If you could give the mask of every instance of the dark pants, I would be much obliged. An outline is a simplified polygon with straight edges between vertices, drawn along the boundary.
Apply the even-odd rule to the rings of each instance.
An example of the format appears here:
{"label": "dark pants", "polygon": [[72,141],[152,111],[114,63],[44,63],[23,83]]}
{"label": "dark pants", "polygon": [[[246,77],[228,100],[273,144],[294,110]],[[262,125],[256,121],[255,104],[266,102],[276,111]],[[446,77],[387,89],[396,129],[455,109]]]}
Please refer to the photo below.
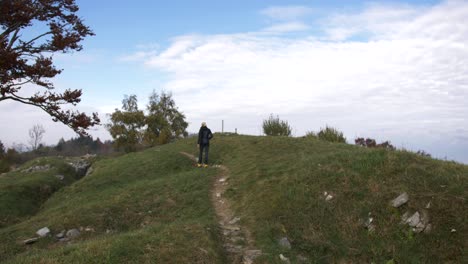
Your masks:
{"label": "dark pants", "polygon": [[198,163],[202,163],[202,157],[203,151],[205,152],[204,163],[207,164],[208,164],[208,157],[209,149],[209,145],[206,145],[200,144],[199,156]]}

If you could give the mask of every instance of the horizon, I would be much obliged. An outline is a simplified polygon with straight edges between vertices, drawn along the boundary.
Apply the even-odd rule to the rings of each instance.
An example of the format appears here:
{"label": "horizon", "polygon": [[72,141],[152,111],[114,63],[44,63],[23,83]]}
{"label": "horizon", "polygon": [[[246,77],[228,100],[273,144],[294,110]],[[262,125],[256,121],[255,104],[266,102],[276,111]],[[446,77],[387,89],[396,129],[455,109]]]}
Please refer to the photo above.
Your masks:
{"label": "horizon", "polygon": [[[468,164],[468,75],[468,25],[464,22],[468,16],[468,1],[460,0],[432,1],[303,1],[270,1],[244,1],[233,3],[210,1],[158,3],[151,1],[105,3],[86,0],[76,0],[80,9],[78,14],[97,35],[84,39],[82,51],[71,54],[54,54],[54,62],[64,72],[52,80],[58,92],[70,88],[83,90],[82,102],[75,108],[88,113],[98,112],[103,125],[107,122],[107,115],[120,108],[124,95],[137,94],[140,109],[144,109],[152,90],[171,92],[177,106],[189,122],[188,133],[196,133],[203,120],[215,132],[221,132],[221,120],[224,120],[224,131],[250,135],[262,135],[261,124],[271,114],[289,122],[296,137],[329,125],[342,131],[351,145],[356,137],[374,138],[379,142],[389,140],[395,147],[415,151],[424,150],[435,158],[452,160]],[[60,138],[69,139],[77,135],[62,123],[54,123],[46,113],[35,107],[4,100],[0,105],[2,129],[1,141],[8,147],[28,141],[28,130],[35,124],[42,124],[46,130],[43,142],[47,145],[56,145]],[[103,141],[112,137],[101,125],[89,131],[90,135]]]}

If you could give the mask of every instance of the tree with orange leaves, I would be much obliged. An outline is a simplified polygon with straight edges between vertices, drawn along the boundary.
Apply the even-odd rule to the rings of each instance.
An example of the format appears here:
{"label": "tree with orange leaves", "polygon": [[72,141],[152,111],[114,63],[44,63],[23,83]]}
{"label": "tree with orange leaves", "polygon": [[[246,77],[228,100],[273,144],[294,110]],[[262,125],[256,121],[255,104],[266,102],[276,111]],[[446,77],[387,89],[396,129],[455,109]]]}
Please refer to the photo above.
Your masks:
{"label": "tree with orange leaves", "polygon": [[[82,91],[68,89],[61,93],[54,91],[54,86],[50,79],[61,73],[62,69],[57,69],[53,64],[52,54],[61,52],[65,53],[82,50],[80,43],[86,36],[94,35],[90,28],[84,25],[82,21],[76,14],[79,9],[74,0],[0,0],[0,101],[10,100],[38,107],[48,113],[56,122],[60,121],[80,134],[86,134],[86,129],[100,123],[96,112],[91,116],[75,111],[61,109],[66,105],[76,106],[81,100]],[[28,93],[22,89],[27,84],[31,84],[37,87],[37,91]],[[30,34],[35,30],[29,30],[34,27],[46,29],[36,34]]]}

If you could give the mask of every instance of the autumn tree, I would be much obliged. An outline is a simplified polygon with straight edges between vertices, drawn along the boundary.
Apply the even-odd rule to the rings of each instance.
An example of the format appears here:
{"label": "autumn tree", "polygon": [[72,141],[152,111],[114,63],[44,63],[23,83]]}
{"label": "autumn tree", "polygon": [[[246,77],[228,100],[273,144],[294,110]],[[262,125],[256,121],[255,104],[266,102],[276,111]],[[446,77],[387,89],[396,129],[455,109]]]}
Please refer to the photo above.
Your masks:
{"label": "autumn tree", "polygon": [[35,124],[29,131],[29,136],[30,138],[29,143],[33,151],[37,150],[41,143],[45,130],[43,126],[39,124]]}
{"label": "autumn tree", "polygon": [[138,145],[140,145],[142,141],[142,129],[145,125],[145,117],[144,112],[138,109],[138,101],[136,95],[125,96],[122,102],[122,109],[124,110],[115,109],[115,112],[110,115],[110,122],[106,126],[114,140],[117,148],[122,149],[126,152],[135,151]]}
{"label": "autumn tree", "polygon": [[149,143],[150,145],[163,144],[168,143],[170,140],[181,137],[186,137],[188,134],[186,130],[188,124],[185,120],[185,115],[179,111],[173,99],[171,93],[162,92],[159,95],[157,92],[153,91],[149,98],[149,102],[147,106],[148,114],[146,118],[147,130],[146,128],[145,138]]}
{"label": "autumn tree", "polygon": [[[21,103],[38,107],[48,113],[54,121],[59,121],[81,134],[86,134],[86,129],[101,122],[95,112],[91,116],[75,111],[61,109],[67,105],[77,106],[83,91],[67,89],[62,93],[54,91],[54,86],[50,79],[61,73],[62,69],[57,69],[53,64],[53,53],[67,53],[82,50],[80,43],[86,36],[95,35],[76,14],[79,9],[74,0],[0,0],[0,101],[12,100]],[[32,92],[33,86],[36,91]]]}

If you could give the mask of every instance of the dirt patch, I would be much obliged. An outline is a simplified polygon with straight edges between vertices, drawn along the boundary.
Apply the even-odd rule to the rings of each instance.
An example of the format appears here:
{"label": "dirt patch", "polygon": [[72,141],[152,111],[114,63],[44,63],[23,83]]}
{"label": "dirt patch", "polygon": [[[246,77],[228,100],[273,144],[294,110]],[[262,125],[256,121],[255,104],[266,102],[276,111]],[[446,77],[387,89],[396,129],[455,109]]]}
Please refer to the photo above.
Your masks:
{"label": "dirt patch", "polygon": [[[249,264],[253,263],[254,259],[262,254],[261,250],[254,249],[254,241],[251,236],[249,231],[244,227],[240,225],[240,218],[235,216],[231,209],[229,201],[223,196],[229,184],[229,179],[230,175],[229,170],[225,165],[214,165],[213,167],[218,168],[220,172],[213,181],[211,191],[211,199],[217,216],[223,239],[223,246],[226,251],[230,263],[238,263]],[[196,162],[196,158],[192,155],[182,151],[181,154]]]}

